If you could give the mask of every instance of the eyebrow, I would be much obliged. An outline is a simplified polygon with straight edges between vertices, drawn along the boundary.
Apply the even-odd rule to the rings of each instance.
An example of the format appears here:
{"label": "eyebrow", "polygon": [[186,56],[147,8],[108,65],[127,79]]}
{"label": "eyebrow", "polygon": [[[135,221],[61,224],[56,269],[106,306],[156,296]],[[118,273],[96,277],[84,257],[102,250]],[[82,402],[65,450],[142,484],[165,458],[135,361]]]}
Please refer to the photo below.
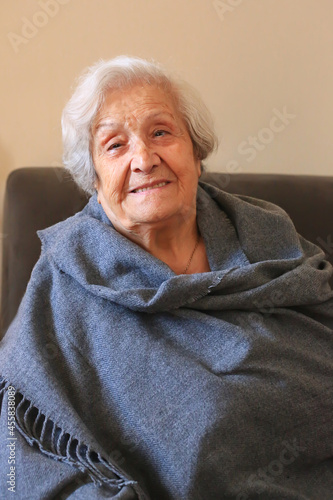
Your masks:
{"label": "eyebrow", "polygon": [[95,131],[96,133],[99,129],[108,127],[110,128],[115,126],[119,126],[120,124],[121,123],[110,121],[100,122],[96,127],[95,125]]}
{"label": "eyebrow", "polygon": [[[116,122],[111,120],[107,120],[99,123],[95,128],[95,132],[96,132],[102,128],[115,128],[119,126],[124,124],[121,122]],[[164,111],[160,112],[157,112],[153,114],[146,117],[150,120],[152,120],[160,116],[163,117],[168,117],[174,119],[175,119],[174,115],[168,112]]]}

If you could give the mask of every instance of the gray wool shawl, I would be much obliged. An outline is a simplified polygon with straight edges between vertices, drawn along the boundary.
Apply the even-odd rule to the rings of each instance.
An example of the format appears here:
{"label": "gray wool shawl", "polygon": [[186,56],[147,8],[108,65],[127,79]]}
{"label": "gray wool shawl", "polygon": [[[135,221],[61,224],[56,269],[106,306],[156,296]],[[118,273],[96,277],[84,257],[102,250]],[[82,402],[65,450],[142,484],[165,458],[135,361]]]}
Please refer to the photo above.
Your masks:
{"label": "gray wool shawl", "polygon": [[[333,497],[333,293],[329,284],[332,268],[321,249],[298,235],[290,219],[284,211],[271,203],[244,196],[228,194],[200,181],[197,194],[197,223],[205,242],[211,272],[177,276],[168,266],[116,231],[93,195],[84,209],[72,217],[37,233],[42,241],[42,250],[16,317],[0,346],[0,386],[2,398],[2,449],[8,444],[6,413],[11,395],[15,391],[16,440],[20,460],[26,465],[17,478],[18,498],[153,500],[196,500],[245,499],[328,500]],[[3,476],[8,467],[6,460],[0,465]]]}

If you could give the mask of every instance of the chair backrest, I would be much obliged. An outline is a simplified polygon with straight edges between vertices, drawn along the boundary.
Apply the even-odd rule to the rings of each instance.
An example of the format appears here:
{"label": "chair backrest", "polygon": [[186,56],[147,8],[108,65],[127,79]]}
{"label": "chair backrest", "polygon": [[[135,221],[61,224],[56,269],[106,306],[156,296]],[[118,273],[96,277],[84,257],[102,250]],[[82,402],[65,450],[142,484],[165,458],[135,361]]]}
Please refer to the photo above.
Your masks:
{"label": "chair backrest", "polygon": [[[69,217],[83,208],[88,199],[83,192],[79,190],[65,170],[60,167],[28,167],[15,170],[8,177],[5,196],[3,232],[2,242],[3,248],[2,285],[0,339],[15,315],[26,288],[32,269],[40,254],[40,241],[36,233],[38,229],[43,229]],[[270,201],[284,208],[292,219],[299,233],[323,248],[333,265],[333,177],[302,176],[267,174],[235,174],[230,176],[222,173],[206,173],[202,174],[202,180],[220,187],[229,192],[248,195]]]}

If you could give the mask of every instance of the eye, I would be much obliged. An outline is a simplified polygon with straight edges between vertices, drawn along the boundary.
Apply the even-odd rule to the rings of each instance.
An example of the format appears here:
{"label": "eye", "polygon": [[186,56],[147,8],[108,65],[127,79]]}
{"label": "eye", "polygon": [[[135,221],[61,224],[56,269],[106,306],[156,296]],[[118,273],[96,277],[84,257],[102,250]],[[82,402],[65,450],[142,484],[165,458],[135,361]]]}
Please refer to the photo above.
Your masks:
{"label": "eye", "polygon": [[121,148],[121,144],[119,143],[113,143],[115,144],[111,144],[107,149],[108,151],[110,150],[114,150],[119,148],[120,146]]}
{"label": "eye", "polygon": [[163,130],[158,130],[154,132],[154,136],[156,137],[160,137],[166,135],[167,133],[167,131]]}

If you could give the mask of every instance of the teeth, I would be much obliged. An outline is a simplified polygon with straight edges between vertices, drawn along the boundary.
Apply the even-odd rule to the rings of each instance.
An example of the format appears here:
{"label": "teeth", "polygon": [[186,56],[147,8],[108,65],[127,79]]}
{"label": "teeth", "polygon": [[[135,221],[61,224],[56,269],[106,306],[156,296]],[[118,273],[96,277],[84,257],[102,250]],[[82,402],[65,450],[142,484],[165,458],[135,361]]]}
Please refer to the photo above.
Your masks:
{"label": "teeth", "polygon": [[153,189],[159,187],[161,187],[167,184],[167,182],[162,182],[158,184],[156,184],[153,186],[148,187],[140,189],[135,190],[132,192],[137,193],[142,192]]}

